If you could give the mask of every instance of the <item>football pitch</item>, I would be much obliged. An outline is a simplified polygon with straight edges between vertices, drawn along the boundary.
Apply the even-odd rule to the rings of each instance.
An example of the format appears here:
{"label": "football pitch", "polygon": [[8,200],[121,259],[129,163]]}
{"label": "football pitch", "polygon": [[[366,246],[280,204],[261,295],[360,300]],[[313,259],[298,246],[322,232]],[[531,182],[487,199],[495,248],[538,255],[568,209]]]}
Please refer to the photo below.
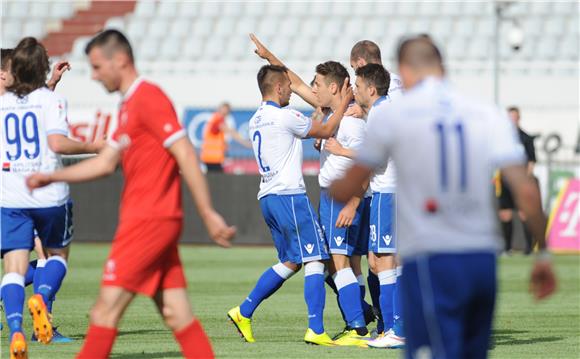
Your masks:
{"label": "football pitch", "polygon": [[[302,273],[289,280],[281,289],[258,308],[253,319],[254,334],[257,342],[253,344],[244,343],[226,317],[226,311],[243,300],[263,270],[275,262],[275,249],[268,247],[239,247],[226,250],[215,247],[197,246],[181,246],[181,256],[185,266],[189,285],[189,291],[196,315],[200,318],[212,340],[217,358],[399,358],[402,352],[395,350],[387,350],[308,346],[302,341],[307,321],[302,289],[303,279]],[[536,304],[527,292],[527,282],[532,259],[517,255],[500,259],[500,284],[491,354],[491,358],[578,358],[580,351],[580,256],[556,256],[554,260],[559,281],[557,294],[545,302]],[[73,343],[44,345],[32,343],[29,350],[30,358],[72,358],[79,349],[87,327],[89,310],[98,292],[102,266],[109,249],[107,244],[77,244],[73,245],[68,275],[54,305],[55,321],[62,333],[76,339]],[[153,304],[149,299],[140,297],[130,307],[120,325],[119,333],[111,358],[181,358],[179,349],[170,332],[165,329]],[[331,336],[343,328],[333,292],[327,290],[325,326]],[[7,333],[5,329],[2,333],[2,357],[8,358]],[[31,330],[29,315],[25,315],[24,327],[28,336]]]}

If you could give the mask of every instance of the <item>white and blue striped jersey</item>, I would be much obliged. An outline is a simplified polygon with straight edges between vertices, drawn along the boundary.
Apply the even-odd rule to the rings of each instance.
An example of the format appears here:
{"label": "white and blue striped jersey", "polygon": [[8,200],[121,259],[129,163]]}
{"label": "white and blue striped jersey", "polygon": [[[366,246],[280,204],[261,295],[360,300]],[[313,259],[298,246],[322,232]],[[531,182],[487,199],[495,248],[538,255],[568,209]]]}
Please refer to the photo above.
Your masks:
{"label": "white and blue striped jersey", "polygon": [[481,104],[455,91],[443,80],[429,77],[408,91],[392,106],[387,107],[376,121],[368,124],[367,141],[359,153],[356,161],[372,168],[379,166],[388,158],[392,158],[397,166],[398,181],[397,186],[399,225],[399,234],[404,240],[399,242],[399,254],[404,258],[433,253],[449,253],[499,250],[499,238],[491,182],[494,170],[499,167],[525,163],[524,153],[513,125],[502,111],[494,106]]}
{"label": "white and blue striped jersey", "polygon": [[69,186],[65,183],[55,183],[30,193],[25,184],[25,178],[35,172],[51,173],[62,167],[61,156],[55,153],[49,148],[47,136],[53,134],[68,135],[67,110],[67,105],[64,99],[46,88],[39,88],[21,99],[9,91],[0,97],[0,142],[1,146],[0,160],[2,164],[1,184],[2,188],[1,199],[1,206],[7,208],[42,208],[60,206],[66,203],[69,197]]}
{"label": "white and blue striped jersey", "polygon": [[[353,165],[353,160],[347,157],[331,154],[325,150],[326,140],[322,140],[320,155],[320,161],[319,184],[321,188],[329,188],[332,182],[344,176],[345,172]],[[364,141],[366,126],[366,122],[362,119],[349,116],[344,116],[341,121],[336,134],[335,139],[340,143],[342,147],[355,151],[359,150]]]}
{"label": "white and blue striped jersey", "polygon": [[252,141],[254,153],[261,177],[260,188],[258,199],[270,194],[296,194],[306,192],[302,171],[303,156],[302,139],[306,137],[312,125],[312,120],[299,112],[288,108],[282,108],[276,103],[269,101],[262,103],[249,122],[249,137]]}

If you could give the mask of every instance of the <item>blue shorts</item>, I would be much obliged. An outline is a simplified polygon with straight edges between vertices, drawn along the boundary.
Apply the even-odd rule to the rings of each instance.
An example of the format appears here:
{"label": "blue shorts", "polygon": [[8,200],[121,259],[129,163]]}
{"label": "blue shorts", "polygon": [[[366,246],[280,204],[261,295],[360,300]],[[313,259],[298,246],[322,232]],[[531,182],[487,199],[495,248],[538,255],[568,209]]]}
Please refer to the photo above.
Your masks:
{"label": "blue shorts", "polygon": [[35,230],[45,248],[57,249],[67,247],[71,242],[73,233],[72,212],[72,202],[68,202],[67,204],[56,207],[24,209],[8,208],[1,208],[1,236],[0,247],[2,256],[9,251],[20,249],[32,250],[34,246]]}
{"label": "blue shorts", "polygon": [[406,358],[428,357],[433,358],[486,358],[490,340],[496,292],[496,259],[494,253],[479,252],[475,253],[451,254],[440,254],[418,257],[408,261],[403,260],[403,273],[401,279],[401,295],[406,341]]}
{"label": "blue shorts", "polygon": [[370,209],[372,197],[365,197],[361,203],[362,208],[359,232],[359,238],[357,244],[353,253],[353,255],[357,255],[362,256],[367,255],[369,250],[369,239],[370,231],[369,227],[370,223]]}
{"label": "blue shorts", "polygon": [[344,208],[344,204],[336,201],[331,197],[326,189],[322,189],[320,195],[319,215],[322,228],[329,246],[329,250],[331,254],[338,254],[352,256],[358,244],[361,225],[361,218],[363,207],[363,203],[357,208],[351,226],[339,228],[335,226],[340,211]]}
{"label": "blue shorts", "polygon": [[278,254],[278,259],[282,262],[290,262],[298,264],[319,260],[325,260],[329,258],[326,241],[319,224],[315,213],[306,194],[298,194],[294,195],[268,195],[260,199],[260,204],[264,218],[271,232]]}
{"label": "blue shorts", "polygon": [[392,193],[383,193],[373,192],[370,208],[370,217],[368,251],[375,253],[396,253],[396,194]]}

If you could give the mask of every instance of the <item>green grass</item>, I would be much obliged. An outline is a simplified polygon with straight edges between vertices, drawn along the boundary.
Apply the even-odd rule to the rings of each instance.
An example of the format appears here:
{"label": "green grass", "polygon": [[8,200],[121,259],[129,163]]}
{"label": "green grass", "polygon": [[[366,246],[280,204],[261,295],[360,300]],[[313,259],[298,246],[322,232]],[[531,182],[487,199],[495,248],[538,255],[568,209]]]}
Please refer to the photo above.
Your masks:
{"label": "green grass", "polygon": [[[201,319],[213,343],[218,358],[399,358],[400,351],[375,350],[348,348],[330,348],[307,346],[302,341],[306,326],[306,309],[302,291],[303,277],[298,275],[285,284],[276,294],[263,303],[254,316],[254,333],[257,340],[255,344],[243,343],[225,316],[226,311],[243,300],[263,270],[275,261],[274,248],[253,247],[224,250],[213,247],[199,247],[185,246],[180,250],[189,282],[189,290],[195,312]],[[527,292],[527,281],[531,264],[531,258],[516,256],[500,260],[500,289],[495,324],[494,344],[491,353],[492,358],[577,358],[580,352],[580,256],[561,256],[554,258],[559,279],[559,289],[557,294],[545,302],[535,303]],[[86,244],[74,244],[69,272],[54,307],[56,324],[60,325],[63,333],[76,339],[74,343],[45,345],[31,343],[30,358],[72,358],[79,349],[88,323],[88,312],[98,291],[102,266],[108,251],[108,245]],[[174,358],[181,357],[178,347],[169,331],[165,329],[151,301],[146,298],[138,298],[128,310],[120,326],[120,330],[111,358]],[[331,335],[340,330],[342,326],[335,299],[328,293],[324,324]],[[2,351],[7,359],[7,334],[5,329],[2,334]],[[25,315],[25,328],[30,334],[30,319]]]}

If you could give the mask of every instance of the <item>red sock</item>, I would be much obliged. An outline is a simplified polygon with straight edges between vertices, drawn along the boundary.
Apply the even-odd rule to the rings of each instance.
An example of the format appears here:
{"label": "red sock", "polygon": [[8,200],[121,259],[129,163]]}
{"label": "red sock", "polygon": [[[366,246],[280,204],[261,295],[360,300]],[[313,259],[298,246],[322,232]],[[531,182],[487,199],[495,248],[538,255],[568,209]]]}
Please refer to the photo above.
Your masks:
{"label": "red sock", "polygon": [[174,332],[174,336],[180,345],[183,354],[186,359],[213,359],[214,356],[210,341],[206,335],[200,321],[195,320],[182,330]]}
{"label": "red sock", "polygon": [[90,325],[86,336],[84,344],[76,359],[108,359],[117,334],[117,328],[109,328]]}

